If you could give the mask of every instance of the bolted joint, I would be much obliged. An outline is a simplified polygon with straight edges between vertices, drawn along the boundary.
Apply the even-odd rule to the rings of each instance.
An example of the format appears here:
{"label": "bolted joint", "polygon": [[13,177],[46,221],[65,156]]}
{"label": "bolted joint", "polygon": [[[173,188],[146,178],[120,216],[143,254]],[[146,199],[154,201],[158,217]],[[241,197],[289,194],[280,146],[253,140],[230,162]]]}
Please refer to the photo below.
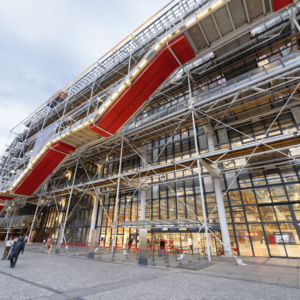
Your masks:
{"label": "bolted joint", "polygon": [[217,178],[221,179],[221,172],[219,168],[214,164],[210,164],[206,162],[206,161],[201,158],[200,157],[200,162],[207,170],[210,174],[212,178],[213,180],[213,178]]}
{"label": "bolted joint", "polygon": [[211,125],[212,124],[205,124],[207,125],[203,125],[203,128],[206,136],[209,134],[215,135],[213,128]]}

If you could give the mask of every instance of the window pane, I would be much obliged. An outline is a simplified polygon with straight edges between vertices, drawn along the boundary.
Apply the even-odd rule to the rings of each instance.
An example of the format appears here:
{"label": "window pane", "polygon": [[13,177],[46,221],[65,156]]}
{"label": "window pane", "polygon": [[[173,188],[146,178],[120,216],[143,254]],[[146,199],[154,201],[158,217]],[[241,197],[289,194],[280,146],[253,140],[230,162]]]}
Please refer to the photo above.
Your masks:
{"label": "window pane", "polygon": [[188,196],[186,197],[187,211],[187,218],[192,219],[196,219],[195,212],[195,203],[194,196]]}
{"label": "window pane", "polygon": [[249,233],[246,225],[242,224],[238,224],[240,225],[235,225],[236,234],[237,238],[238,246],[240,255],[245,256],[253,256],[253,254],[250,242]]}
{"label": "window pane", "polygon": [[266,185],[265,176],[264,178],[264,174],[261,170],[261,172],[257,172],[253,173],[252,182],[253,180],[253,186],[259,186]]}
{"label": "window pane", "polygon": [[300,247],[299,238],[297,232],[293,223],[280,223],[280,227],[283,241],[285,245],[287,253],[289,257],[299,257]]}
{"label": "window pane", "polygon": [[293,167],[289,167],[287,168],[282,168],[280,169],[281,173],[282,178],[283,176],[283,181],[287,183],[289,182],[298,181],[298,178],[295,171]]}
{"label": "window pane", "polygon": [[281,222],[292,221],[291,213],[288,205],[277,205],[279,206],[274,206],[274,210],[275,210],[278,221]]}
{"label": "window pane", "polygon": [[249,223],[254,222],[261,222],[257,206],[252,205],[250,206],[245,206],[245,211],[247,219],[247,220]]}
{"label": "window pane", "polygon": [[249,204],[256,204],[256,200],[254,195],[254,191],[252,190],[245,190],[241,191],[243,203],[246,205]]}
{"label": "window pane", "polygon": [[256,188],[255,191],[256,196],[258,203],[266,203],[271,202],[271,198],[269,193],[268,188]]}
{"label": "window pane", "polygon": [[286,190],[290,201],[296,201],[300,199],[300,184],[288,184],[290,185],[286,185]]}
{"label": "window pane", "polygon": [[294,210],[295,215],[298,222],[299,221],[300,223],[300,204],[297,203],[292,205]]}
{"label": "window pane", "polygon": [[249,174],[242,174],[238,176],[239,183],[241,188],[251,187],[252,185],[251,180]]}
{"label": "window pane", "polygon": [[181,219],[186,219],[185,207],[184,203],[181,202],[184,201],[184,197],[182,200],[182,197],[180,201],[180,199],[177,200],[178,210],[178,218]]}
{"label": "window pane", "polygon": [[153,209],[152,207],[153,220],[158,220],[159,218],[159,200],[153,200],[152,203]]}
{"label": "window pane", "polygon": [[286,257],[286,253],[282,242],[282,239],[279,228],[277,223],[267,223],[269,224],[264,224],[265,233],[267,238],[267,242],[271,256],[275,256]]}
{"label": "window pane", "polygon": [[255,257],[256,256],[259,256],[268,257],[269,255],[265,239],[262,227],[262,225],[256,224],[249,224],[250,236],[252,243],[253,248]]}
{"label": "window pane", "polygon": [[240,193],[239,191],[232,191],[228,193],[229,198],[231,206],[241,205],[242,203]]}
{"label": "window pane", "polygon": [[176,202],[175,198],[170,198],[168,199],[169,211],[169,218],[172,219],[176,219]]}
{"label": "window pane", "polygon": [[280,184],[281,182],[281,180],[279,172],[275,170],[272,170],[268,171],[267,169],[266,174],[267,181],[269,185],[276,184]]}
{"label": "window pane", "polygon": [[168,218],[167,211],[167,199],[162,199],[164,200],[160,200],[160,219],[166,219]]}
{"label": "window pane", "polygon": [[261,217],[263,222],[275,222],[277,221],[275,215],[274,211],[273,206],[261,206],[260,208],[259,206]]}
{"label": "window pane", "polygon": [[273,201],[274,202],[288,201],[285,191],[282,185],[278,186],[269,187],[270,191]]}
{"label": "window pane", "polygon": [[245,223],[245,217],[244,213],[243,208],[241,205],[240,207],[236,207],[232,208],[232,210],[233,222],[238,223]]}

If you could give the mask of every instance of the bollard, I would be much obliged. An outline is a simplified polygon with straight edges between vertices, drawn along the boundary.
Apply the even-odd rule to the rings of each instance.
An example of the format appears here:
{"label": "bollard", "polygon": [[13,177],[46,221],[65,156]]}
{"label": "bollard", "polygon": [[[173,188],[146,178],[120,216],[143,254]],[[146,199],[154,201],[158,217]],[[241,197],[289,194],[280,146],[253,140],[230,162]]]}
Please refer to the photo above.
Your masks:
{"label": "bollard", "polygon": [[99,245],[99,255],[98,259],[101,259],[101,245]]}
{"label": "bollard", "polygon": [[188,249],[188,262],[192,262],[191,261],[190,249]]}
{"label": "bollard", "polygon": [[177,249],[175,249],[175,260],[177,260]]}
{"label": "bollard", "polygon": [[88,250],[88,246],[86,246],[86,256],[87,258]]}
{"label": "bollard", "polygon": [[126,259],[129,259],[129,250],[130,250],[126,245],[127,250],[128,248]]}
{"label": "bollard", "polygon": [[200,258],[200,251],[198,247],[198,260],[202,260]]}
{"label": "bollard", "polygon": [[139,250],[137,248],[137,253],[136,260],[140,259],[139,258],[138,255],[139,257]]}
{"label": "bollard", "polygon": [[181,252],[179,248],[179,264],[182,265],[181,259],[182,260],[180,252]]}
{"label": "bollard", "polygon": [[127,249],[123,249],[122,259],[121,262],[124,262],[125,260],[124,253],[126,250]]}
{"label": "bollard", "polygon": [[114,248],[113,246],[112,253],[112,257],[111,261],[114,261]]}
{"label": "bollard", "polygon": [[153,262],[152,266],[155,266],[155,251],[153,246]]}
{"label": "bollard", "polygon": [[167,254],[167,266],[165,267],[170,267],[169,262],[169,254]]}

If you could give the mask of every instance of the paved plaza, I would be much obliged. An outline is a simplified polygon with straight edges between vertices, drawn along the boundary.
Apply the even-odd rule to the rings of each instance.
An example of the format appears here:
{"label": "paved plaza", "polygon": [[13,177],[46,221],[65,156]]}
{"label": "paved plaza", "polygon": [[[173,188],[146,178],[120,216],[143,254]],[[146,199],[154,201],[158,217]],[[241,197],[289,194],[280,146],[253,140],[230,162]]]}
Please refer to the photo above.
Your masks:
{"label": "paved plaza", "polygon": [[[0,300],[13,299],[85,299],[89,300],[96,299],[244,299],[299,299],[300,288],[300,260],[294,259],[256,258],[242,258],[247,266],[238,266],[233,258],[214,257],[211,264],[203,257],[199,260],[195,253],[190,263],[187,256],[180,265],[173,255],[169,255],[169,261],[163,257],[155,256],[155,266],[153,266],[152,256],[149,260],[150,267],[142,267],[137,265],[136,255],[130,254],[128,259],[124,257],[122,252],[116,254],[113,262],[110,252],[96,255],[94,260],[87,259],[83,250],[79,252],[71,251],[66,255],[63,251],[58,255],[41,253],[41,245],[29,245],[19,259],[14,269],[9,268],[9,261],[0,261]],[[2,254],[4,249],[1,245],[0,250]]]}

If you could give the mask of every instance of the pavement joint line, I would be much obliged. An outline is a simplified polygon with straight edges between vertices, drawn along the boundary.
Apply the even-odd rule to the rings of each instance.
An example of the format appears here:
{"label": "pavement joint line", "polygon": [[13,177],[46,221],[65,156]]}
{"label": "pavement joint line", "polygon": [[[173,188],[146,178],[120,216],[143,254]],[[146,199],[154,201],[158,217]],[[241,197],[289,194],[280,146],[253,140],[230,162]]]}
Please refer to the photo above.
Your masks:
{"label": "pavement joint line", "polygon": [[[282,286],[290,288],[300,289],[300,286],[277,283],[274,283],[266,281],[261,281],[246,279],[242,278],[230,277],[225,276],[217,275],[202,273],[196,273],[191,271],[185,270],[186,271],[181,271],[182,273],[186,273],[200,275],[212,277],[222,278],[227,279],[237,280],[249,282],[264,284],[275,285]],[[280,280],[280,278],[277,279]]]}
{"label": "pavement joint line", "polygon": [[57,294],[59,294],[63,293],[63,292],[56,290],[52,288],[48,287],[44,285],[38,284],[28,280],[18,277],[2,271],[0,271],[0,273],[2,273],[3,274],[19,280],[30,284],[38,287],[44,289],[46,289]]}

